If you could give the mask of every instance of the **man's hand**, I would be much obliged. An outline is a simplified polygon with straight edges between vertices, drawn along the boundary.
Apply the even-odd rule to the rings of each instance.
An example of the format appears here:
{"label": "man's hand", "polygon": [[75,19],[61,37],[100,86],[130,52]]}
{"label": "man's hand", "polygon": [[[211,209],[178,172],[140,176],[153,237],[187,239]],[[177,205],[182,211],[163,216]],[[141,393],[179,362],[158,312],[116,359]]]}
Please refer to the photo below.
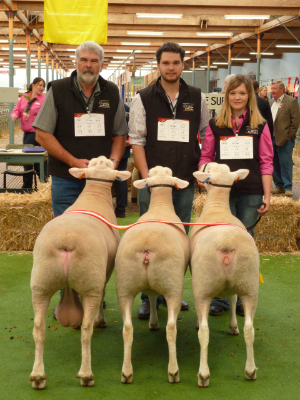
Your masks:
{"label": "man's hand", "polygon": [[87,168],[89,164],[89,160],[85,159],[80,159],[74,158],[73,162],[72,160],[72,165],[70,165],[70,167],[83,168]]}

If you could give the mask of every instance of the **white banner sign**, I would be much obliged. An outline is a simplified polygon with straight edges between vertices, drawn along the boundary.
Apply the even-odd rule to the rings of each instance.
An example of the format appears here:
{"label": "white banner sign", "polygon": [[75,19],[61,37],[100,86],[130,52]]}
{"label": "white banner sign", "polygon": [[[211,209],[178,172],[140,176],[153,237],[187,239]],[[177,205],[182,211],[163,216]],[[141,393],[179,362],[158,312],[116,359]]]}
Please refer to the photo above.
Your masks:
{"label": "white banner sign", "polygon": [[224,94],[212,93],[208,93],[210,94],[204,94],[206,98],[206,100],[208,107],[209,110],[217,110],[221,109],[222,106],[224,101]]}

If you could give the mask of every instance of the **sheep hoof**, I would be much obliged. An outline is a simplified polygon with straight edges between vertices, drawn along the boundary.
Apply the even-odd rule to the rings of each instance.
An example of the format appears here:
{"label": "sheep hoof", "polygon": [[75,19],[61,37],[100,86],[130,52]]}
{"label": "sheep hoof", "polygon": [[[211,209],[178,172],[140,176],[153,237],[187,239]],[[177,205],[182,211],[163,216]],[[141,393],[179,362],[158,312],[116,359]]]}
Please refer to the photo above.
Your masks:
{"label": "sheep hoof", "polygon": [[180,382],[179,371],[178,369],[175,373],[171,373],[169,372],[168,374],[170,384],[171,383],[178,383]]}
{"label": "sheep hoof", "polygon": [[47,376],[43,375],[44,376],[36,376],[31,375],[30,378],[31,383],[32,381],[32,388],[39,390],[45,389],[46,383]]}
{"label": "sheep hoof", "polygon": [[149,330],[158,330],[159,328],[159,324],[158,323],[154,324],[149,323]]}
{"label": "sheep hoof", "polygon": [[82,386],[89,386],[89,387],[94,385],[94,377],[92,373],[90,376],[85,376],[82,374],[79,373],[75,375],[77,376],[75,377],[80,378],[80,382]]}
{"label": "sheep hoof", "polygon": [[232,335],[239,335],[239,330],[237,326],[235,327],[229,327],[229,334]]}
{"label": "sheep hoof", "polygon": [[210,374],[208,374],[208,376],[206,378],[204,377],[199,373],[198,376],[198,387],[208,387],[209,385],[209,380]]}
{"label": "sheep hoof", "polygon": [[121,378],[122,383],[127,384],[128,384],[132,383],[133,379],[133,375],[132,373],[127,375],[123,372],[122,371]]}
{"label": "sheep hoof", "polygon": [[99,322],[95,322],[94,326],[97,328],[106,328],[107,324],[106,325],[106,321],[103,321]]}
{"label": "sheep hoof", "polygon": [[256,380],[256,372],[257,368],[255,368],[253,372],[247,372],[245,369],[245,375],[247,380]]}

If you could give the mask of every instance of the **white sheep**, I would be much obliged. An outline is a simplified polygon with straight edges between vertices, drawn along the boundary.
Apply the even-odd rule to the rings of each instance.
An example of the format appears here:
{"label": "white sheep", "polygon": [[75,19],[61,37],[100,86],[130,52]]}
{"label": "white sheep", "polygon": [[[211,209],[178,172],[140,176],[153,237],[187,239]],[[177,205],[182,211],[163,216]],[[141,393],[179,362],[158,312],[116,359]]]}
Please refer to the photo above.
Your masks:
{"label": "white sheep", "polygon": [[[133,378],[133,370],[131,360],[131,353],[133,337],[132,312],[132,307],[134,299],[138,293],[142,292],[148,295],[151,309],[149,323],[149,329],[154,330],[159,328],[156,304],[157,294],[162,294],[166,299],[168,310],[168,318],[166,330],[169,349],[169,357],[168,374],[170,382],[179,382],[179,372],[176,353],[176,340],[177,332],[176,323],[178,314],[181,308],[185,272],[187,268],[189,259],[189,242],[184,229],[182,225],[171,225],[155,222],[147,222],[130,228],[122,237],[116,256],[115,268],[117,296],[123,319],[124,358],[121,379],[123,383],[131,383]],[[145,221],[157,219],[174,222],[181,222],[175,213],[172,201],[172,187],[185,188],[189,183],[172,176],[172,171],[168,168],[158,166],[149,170],[149,178],[135,181],[134,185],[141,190],[147,186],[151,188],[151,200],[149,210],[137,221]]]}
{"label": "white sheep", "polygon": [[[212,226],[208,227],[194,226],[190,234],[191,265],[192,271],[192,284],[199,327],[198,335],[201,349],[200,354],[200,366],[198,376],[198,387],[205,387],[209,385],[210,372],[207,362],[207,358],[209,338],[208,315],[211,301],[216,296],[222,298],[230,296],[229,300],[230,306],[230,314],[229,333],[233,335],[239,334],[236,315],[236,308],[237,294],[241,299],[245,312],[244,335],[247,352],[247,357],[245,371],[246,379],[251,380],[256,379],[256,370],[253,350],[254,334],[253,321],[258,299],[259,273],[259,254],[253,239],[239,220],[232,215],[229,206],[229,196],[231,187],[234,181],[245,178],[248,174],[249,170],[241,170],[230,172],[229,167],[224,164],[210,163],[206,165],[205,172],[195,172],[194,176],[200,181],[208,180],[206,187],[208,194],[201,214],[195,223],[230,223],[238,226]],[[205,168],[201,166],[201,171]]]}
{"label": "white sheep", "polygon": [[[31,284],[33,307],[35,312],[33,335],[36,346],[34,366],[30,378],[33,388],[42,389],[46,386],[46,379],[43,360],[43,352],[46,328],[45,323],[46,313],[52,296],[62,287],[63,293],[60,302],[56,309],[56,317],[63,326],[77,326],[81,324],[82,363],[79,373],[75,376],[81,379],[82,386],[91,386],[95,383],[91,368],[91,351],[90,346],[94,323],[99,326],[105,326],[106,322],[103,311],[102,303],[106,284],[113,270],[115,256],[119,240],[119,233],[93,216],[67,212],[73,210],[89,210],[100,214],[113,223],[117,223],[113,208],[111,194],[111,185],[116,178],[127,179],[131,176],[130,172],[113,170],[113,162],[102,156],[90,161],[88,168],[72,168],[68,171],[76,178],[86,177],[86,186],[77,200],[64,214],[52,220],[44,226],[36,241],[33,252],[33,267],[31,277]],[[82,305],[78,298],[77,293],[81,295]]]}

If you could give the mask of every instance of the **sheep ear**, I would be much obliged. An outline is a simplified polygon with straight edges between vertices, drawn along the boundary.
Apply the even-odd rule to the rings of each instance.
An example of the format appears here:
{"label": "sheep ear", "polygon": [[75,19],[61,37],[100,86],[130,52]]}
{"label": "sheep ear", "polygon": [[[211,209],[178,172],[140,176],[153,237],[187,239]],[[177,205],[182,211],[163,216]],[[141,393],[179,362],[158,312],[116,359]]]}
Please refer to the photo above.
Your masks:
{"label": "sheep ear", "polygon": [[204,182],[207,178],[211,178],[213,174],[211,173],[206,173],[199,171],[197,171],[193,173],[194,177],[198,180],[202,182]]}
{"label": "sheep ear", "polygon": [[69,173],[73,176],[80,179],[85,177],[86,172],[86,168],[78,168],[74,167],[69,169]]}
{"label": "sheep ear", "polygon": [[174,178],[174,186],[180,189],[182,189],[186,188],[189,184],[189,182],[187,181],[176,178]]}
{"label": "sheep ear", "polygon": [[232,173],[236,174],[236,176],[235,180],[237,179],[241,180],[246,178],[248,176],[249,172],[249,170],[247,169],[240,169]]}
{"label": "sheep ear", "polygon": [[124,181],[130,178],[131,176],[131,172],[127,171],[116,171],[116,179],[119,178],[123,181]]}
{"label": "sheep ear", "polygon": [[133,184],[136,188],[140,189],[144,189],[148,183],[147,179],[143,179],[141,180],[137,180],[133,182]]}

